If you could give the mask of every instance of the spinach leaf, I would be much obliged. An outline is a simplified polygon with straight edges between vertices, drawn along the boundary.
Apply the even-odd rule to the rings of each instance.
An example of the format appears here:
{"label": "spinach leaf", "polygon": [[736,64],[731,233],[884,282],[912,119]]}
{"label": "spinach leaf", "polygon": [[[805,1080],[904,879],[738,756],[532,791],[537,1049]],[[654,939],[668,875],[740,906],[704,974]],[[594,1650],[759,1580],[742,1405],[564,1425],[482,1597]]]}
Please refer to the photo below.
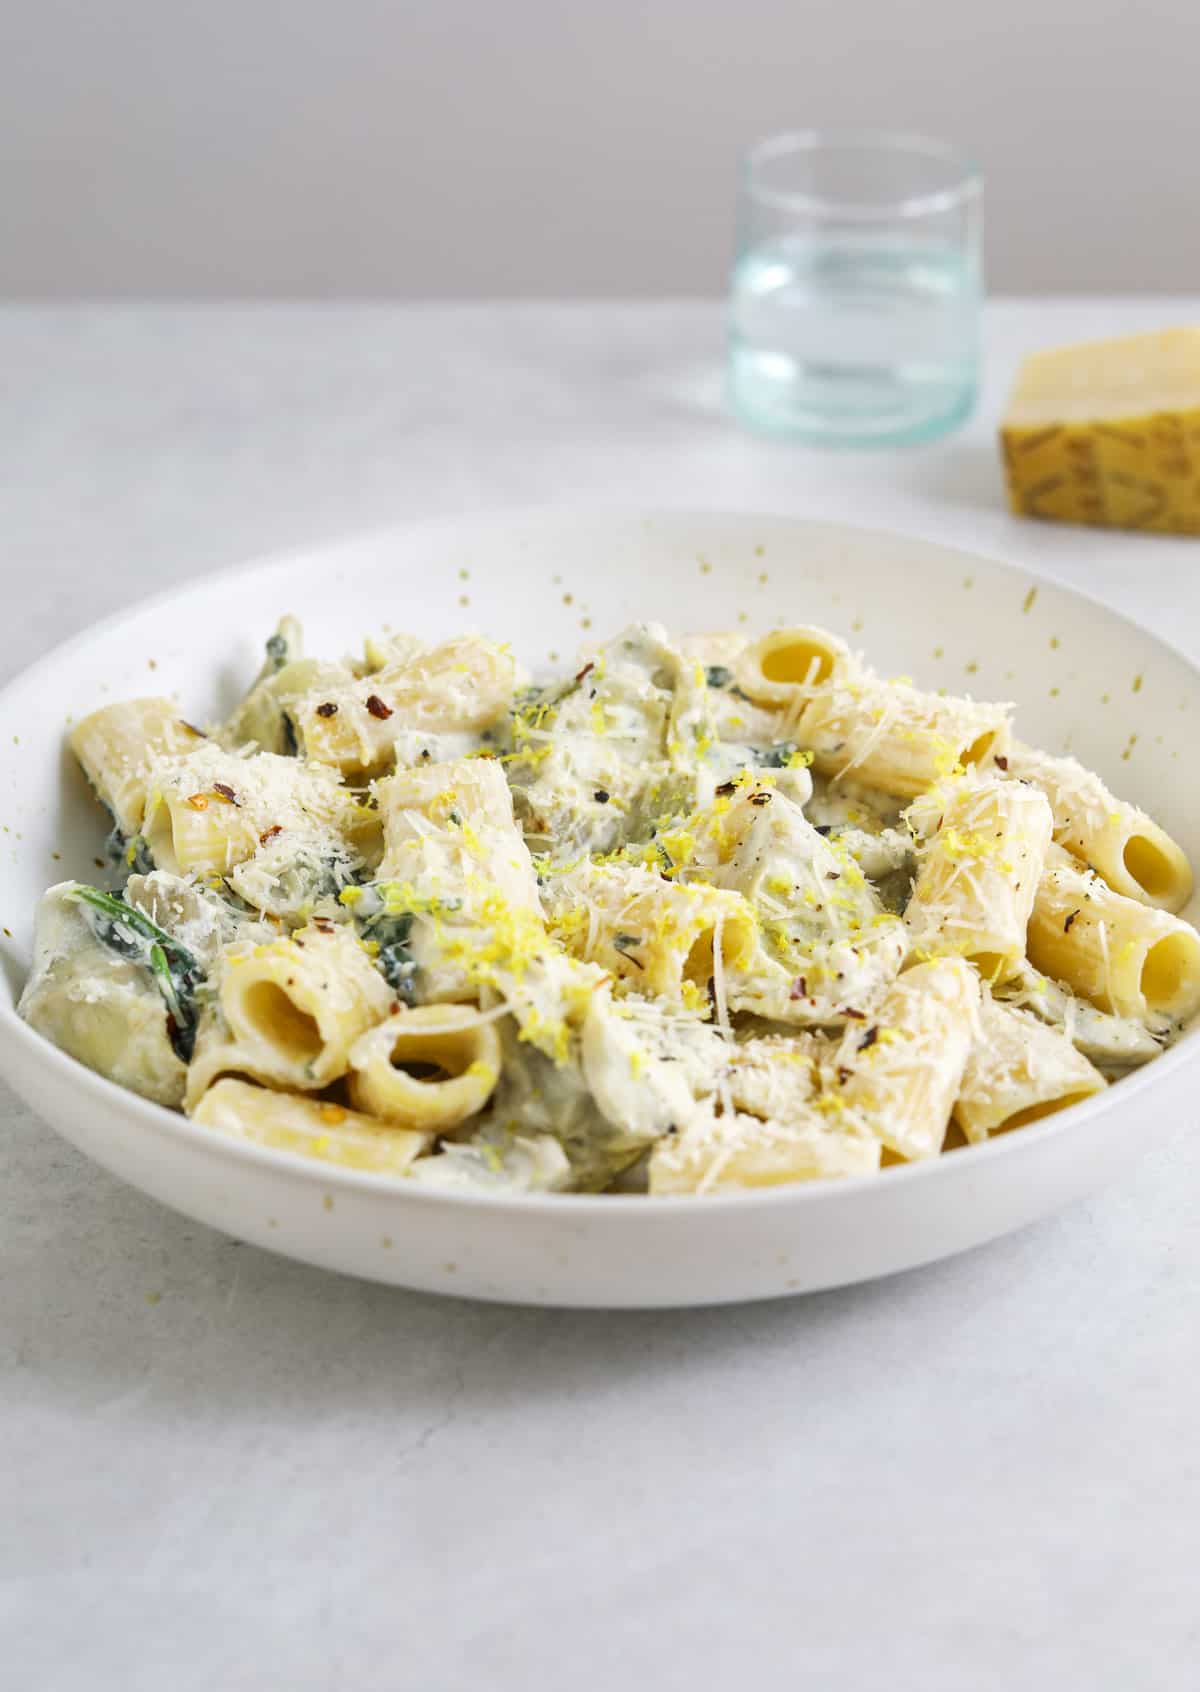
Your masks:
{"label": "spinach leaf", "polygon": [[303,913],[313,902],[326,897],[337,897],[346,887],[354,884],[362,862],[338,847],[323,853],[304,845],[291,848],[292,856],[270,880],[267,908],[280,915]]}
{"label": "spinach leaf", "polygon": [[752,752],[755,764],[762,768],[782,768],[786,766],[789,758],[793,756],[798,749],[794,743],[782,742],[765,748],[753,748]]}
{"label": "spinach leaf", "polygon": [[128,835],[115,825],[106,839],[104,849],[106,858],[125,875],[150,873],[155,867],[146,838],[140,833]]}
{"label": "spinach leaf", "polygon": [[194,1048],[197,1019],[196,995],[204,976],[192,952],[121,896],[80,884],[67,896],[86,907],[89,926],[100,944],[149,971],[166,1007],[169,1037],[179,1058],[189,1062]]}
{"label": "spinach leaf", "polygon": [[363,919],[360,925],[364,938],[378,945],[377,966],[402,1003],[411,1007],[416,1003],[418,967],[410,945],[414,917],[410,911],[394,915],[381,911]]}
{"label": "spinach leaf", "polygon": [[424,897],[403,883],[385,881],[363,884],[342,891],[340,901],[351,910],[361,939],[376,946],[375,963],[401,1001],[410,1006],[419,1001],[420,969],[413,947],[413,927],[417,915],[436,920],[453,916],[462,909],[460,898]]}

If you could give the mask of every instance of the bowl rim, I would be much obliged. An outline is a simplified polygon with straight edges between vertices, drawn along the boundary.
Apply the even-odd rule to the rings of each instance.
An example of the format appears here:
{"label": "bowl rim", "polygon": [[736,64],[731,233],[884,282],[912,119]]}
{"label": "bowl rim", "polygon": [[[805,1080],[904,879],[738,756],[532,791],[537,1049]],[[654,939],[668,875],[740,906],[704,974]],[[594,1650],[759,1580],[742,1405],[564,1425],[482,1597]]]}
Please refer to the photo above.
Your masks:
{"label": "bowl rim", "polygon": [[[1021,1130],[925,1159],[889,1167],[881,1185],[881,1172],[705,1194],[490,1193],[424,1188],[399,1175],[353,1169],[223,1134],[123,1087],[67,1055],[17,1016],[15,1002],[0,997],[0,1052],[14,1052],[78,1087],[81,1094],[162,1135],[175,1135],[204,1155],[301,1178],[316,1187],[362,1193],[433,1207],[480,1207],[497,1215],[646,1217],[646,1225],[665,1217],[837,1203],[859,1192],[886,1192],[918,1182],[952,1179],[955,1171],[983,1171],[991,1163],[1019,1158],[1140,1096],[1198,1057],[1200,1041],[1184,1039],[1131,1073],[1115,1086]],[[853,536],[897,540],[982,565],[1027,586],[1049,586],[1136,633],[1200,681],[1200,666],[1173,644],[1089,592],[1042,571],[949,543],[893,530],[790,513],[684,506],[639,507],[616,505],[506,507],[462,516],[447,514],[364,530],[305,547],[283,549],[203,574],[188,582],[136,599],[52,648],[0,686],[0,708],[78,651],[150,612],[207,594],[233,580],[294,569],[299,561],[355,551],[419,532],[513,529],[607,521],[653,525],[659,521],[774,523]]]}

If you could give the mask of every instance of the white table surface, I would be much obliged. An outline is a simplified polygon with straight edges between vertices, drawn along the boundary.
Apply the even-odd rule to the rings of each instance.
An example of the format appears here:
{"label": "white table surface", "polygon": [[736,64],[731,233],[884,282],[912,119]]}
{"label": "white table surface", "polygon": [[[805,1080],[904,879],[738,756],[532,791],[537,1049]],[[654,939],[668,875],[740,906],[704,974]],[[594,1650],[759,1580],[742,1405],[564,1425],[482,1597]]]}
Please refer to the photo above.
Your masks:
{"label": "white table surface", "polygon": [[[295,1692],[339,1688],[701,1692],[718,1687],[963,1692],[1194,1687],[1199,1643],[1200,1143],[1185,1134],[1149,1153],[1125,1185],[991,1248],[883,1283],[765,1306],[676,1314],[577,1314],[476,1306],[342,1280],[266,1255],[175,1216],[92,1167],[0,1088],[0,1453],[0,1657],[28,1692]],[[232,561],[422,514],[538,503],[719,505],[846,518],[969,545],[1080,584],[1200,654],[1200,543],[1021,524],[1006,513],[992,433],[1017,356],[1042,344],[1200,318],[1200,300],[992,305],[987,378],[977,419],[948,442],[896,454],[820,454],[739,434],[719,410],[720,317],[715,305],[8,309],[0,313],[0,528],[4,588],[0,673],[6,676],[107,609]]]}

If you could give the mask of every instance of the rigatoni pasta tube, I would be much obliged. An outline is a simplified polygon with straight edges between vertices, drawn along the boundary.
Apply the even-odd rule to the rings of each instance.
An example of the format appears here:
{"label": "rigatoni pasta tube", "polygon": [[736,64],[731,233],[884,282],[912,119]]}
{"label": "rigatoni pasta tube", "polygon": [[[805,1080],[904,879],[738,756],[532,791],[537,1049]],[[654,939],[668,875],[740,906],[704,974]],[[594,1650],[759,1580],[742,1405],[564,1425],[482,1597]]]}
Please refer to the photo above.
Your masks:
{"label": "rigatoni pasta tube", "polygon": [[940,825],[919,850],[917,878],[904,917],[916,955],[963,956],[975,963],[986,980],[1002,980],[1019,969],[1024,960],[1027,927],[1050,842],[1052,820],[1049,802],[1038,789],[1019,783],[989,779],[978,785],[963,783],[947,794],[941,809]]}
{"label": "rigatoni pasta tube", "polygon": [[144,819],[153,764],[161,758],[185,754],[203,742],[204,736],[180,718],[177,707],[165,698],[150,697],[106,706],[88,715],[72,731],[68,740],[88,779],[123,834],[132,836],[140,830]]}
{"label": "rigatoni pasta tube", "polygon": [[384,836],[384,855],[378,877],[418,883],[424,873],[452,879],[459,885],[482,881],[498,889],[516,908],[539,911],[537,882],[529,851],[514,819],[512,796],[500,763],[493,759],[465,759],[404,769],[375,785]]}
{"label": "rigatoni pasta tube", "polygon": [[755,704],[777,707],[792,706],[802,697],[834,677],[845,677],[855,672],[857,667],[847,646],[836,637],[819,628],[808,626],[797,626],[774,631],[749,645],[737,656],[734,667],[737,686]]}
{"label": "rigatoni pasta tube", "polygon": [[990,768],[996,758],[1004,756],[1010,741],[1007,707],[922,693],[904,682],[887,682],[866,674],[832,681],[816,691],[799,712],[795,732],[802,746],[813,753],[816,770],[833,779],[848,777],[902,797],[916,797],[960,767]]}
{"label": "rigatoni pasta tube", "polygon": [[188,1077],[188,1095],[191,1106],[216,1076],[226,1071],[246,1075],[275,1086],[302,1091],[316,1091],[347,1073],[351,1047],[361,1034],[387,1015],[394,1000],[390,988],[350,929],[314,924],[293,937],[228,953],[218,993],[221,1028],[203,1022]]}
{"label": "rigatoni pasta tube", "polygon": [[726,810],[714,813],[706,833],[702,832],[695,858],[698,873],[716,885],[740,893],[757,909],[776,915],[786,912],[806,939],[825,940],[856,935],[883,912],[877,895],[843,847],[820,834],[805,817],[802,808],[761,779],[745,783],[730,800]]}
{"label": "rigatoni pasta tube", "polygon": [[193,1120],[230,1136],[275,1149],[295,1152],[331,1164],[375,1173],[406,1174],[417,1157],[430,1145],[430,1135],[386,1124],[333,1103],[274,1090],[227,1076],[217,1081],[202,1096],[193,1113]]}
{"label": "rigatoni pasta tube", "polygon": [[980,1030],[967,1061],[954,1113],[968,1141],[978,1142],[995,1133],[1023,1126],[1105,1090],[1106,1080],[1063,1033],[1038,1020],[1032,1013],[999,1004],[985,993],[980,1012]]}
{"label": "rigatoni pasta tube", "polygon": [[1162,1042],[1142,1021],[1118,1017],[1098,1008],[1027,964],[1021,971],[1005,983],[1000,991],[1004,1002],[1032,1013],[1041,1021],[1059,1030],[1077,1050],[1097,1064],[1120,1069],[1137,1067],[1157,1057],[1163,1049]]}
{"label": "rigatoni pasta tube", "polygon": [[257,853],[264,841],[288,842],[295,831],[326,831],[331,849],[354,810],[353,796],[340,784],[334,771],[294,758],[265,753],[246,759],[210,743],[181,758],[156,765],[144,823],[144,834],[156,866],[182,876],[197,871],[225,874]]}
{"label": "rigatoni pasta tube", "polygon": [[350,1096],[356,1107],[385,1121],[433,1133],[445,1133],[481,1111],[495,1089],[501,1070],[501,1045],[495,1027],[470,1006],[441,1003],[399,1011],[358,1038],[350,1052]]}
{"label": "rigatoni pasta tube", "polygon": [[882,1157],[879,1140],[868,1135],[831,1131],[828,1121],[810,1109],[803,1117],[796,1113],[786,1121],[765,1121],[754,1115],[698,1113],[680,1133],[659,1138],[652,1149],[649,1167],[649,1190],[652,1195],[700,1195],[724,1190],[768,1187],[796,1182],[875,1173]]}
{"label": "rigatoni pasta tube", "polygon": [[873,1020],[846,1032],[832,1073],[834,1083],[823,1097],[832,1120],[878,1138],[891,1152],[908,1161],[936,1156],[941,1149],[966,1063],[978,1030],[979,976],[962,958],[943,958],[916,965],[898,978],[885,995]]}
{"label": "rigatoni pasta tube", "polygon": [[1036,897],[1028,931],[1028,957],[1036,969],[1066,985],[1104,1011],[1141,1020],[1160,1016],[1183,1021],[1200,1008],[1200,935],[1180,918],[1123,896],[1059,848],[1052,848]]}
{"label": "rigatoni pasta tube", "polygon": [[479,731],[498,721],[507,711],[524,676],[507,650],[478,637],[470,636],[450,640],[360,679],[316,688],[288,707],[306,757],[335,767],[348,776],[383,771],[394,762],[393,742],[398,730],[419,730],[427,733]]}
{"label": "rigatoni pasta tube", "polygon": [[322,695],[353,684],[354,674],[344,664],[313,658],[301,657],[285,664],[278,670],[259,679],[218,733],[222,744],[235,750],[252,743],[264,751],[284,755],[294,751],[295,734],[290,715],[299,701],[315,694]]}
{"label": "rigatoni pasta tube", "polygon": [[809,1107],[816,1089],[817,1055],[824,1045],[819,1036],[802,1034],[789,1037],[775,1035],[741,1041],[733,1048],[724,1079],[734,1110],[756,1117],[784,1122],[809,1120]]}
{"label": "rigatoni pasta tube", "polygon": [[695,1008],[707,1002],[709,983],[723,978],[724,967],[748,965],[758,948],[755,914],[740,894],[705,885],[669,882],[638,866],[599,866],[586,864],[570,874],[552,880],[547,889],[551,934],[577,958],[598,964],[629,989]]}
{"label": "rigatoni pasta tube", "polygon": [[260,841],[249,818],[240,814],[234,803],[219,791],[198,789],[184,791],[190,782],[161,784],[153,794],[146,820],[146,840],[155,865],[174,874],[187,875],[196,872],[226,873],[254,855]]}
{"label": "rigatoni pasta tube", "polygon": [[100,943],[77,895],[80,884],[68,882],[49,888],[40,901],[36,917],[33,964],[18,1005],[18,1012],[28,1023],[78,1061],[115,1082],[160,1103],[177,1109],[185,1093],[185,1069],[171,1042],[165,1004],[149,971],[137,960]]}
{"label": "rigatoni pasta tube", "polygon": [[[780,732],[778,705],[762,706],[753,703],[740,685],[735,685],[737,662],[750,643],[743,634],[728,631],[717,633],[682,636],[677,644],[684,657],[704,666],[708,691],[704,702],[711,716],[712,730],[720,740],[744,744],[770,744],[778,739]],[[803,773],[797,768],[792,772],[794,777]]]}
{"label": "rigatoni pasta tube", "polygon": [[1194,886],[1191,865],[1181,847],[1145,812],[1113,795],[1099,777],[1070,757],[1055,757],[1015,742],[1009,754],[1009,774],[1035,784],[1046,795],[1053,813],[1055,842],[1098,872],[1113,890],[1154,907],[1178,912],[1187,902]]}
{"label": "rigatoni pasta tube", "polygon": [[[758,918],[760,943],[748,960],[736,962],[730,972],[730,1005],[791,1023],[839,1023],[846,1020],[846,1008],[874,1000],[881,988],[899,972],[909,941],[900,919],[887,913],[860,868],[841,843],[825,839],[809,823],[798,805],[756,782],[741,789],[726,811],[713,818],[718,841],[701,838],[696,871],[746,898]],[[712,867],[703,861],[711,843],[729,856]]]}

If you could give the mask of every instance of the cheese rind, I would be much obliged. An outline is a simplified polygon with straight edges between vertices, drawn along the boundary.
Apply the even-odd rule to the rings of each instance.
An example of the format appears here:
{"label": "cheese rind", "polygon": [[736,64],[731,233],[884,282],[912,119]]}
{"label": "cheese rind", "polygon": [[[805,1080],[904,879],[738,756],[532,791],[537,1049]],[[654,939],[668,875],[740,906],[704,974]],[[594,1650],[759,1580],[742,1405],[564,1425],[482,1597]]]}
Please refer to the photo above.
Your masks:
{"label": "cheese rind", "polygon": [[1047,520],[1200,535],[1200,328],[1163,331],[1052,350],[1027,357],[1019,371],[1000,432],[1011,507],[1018,514]]}

